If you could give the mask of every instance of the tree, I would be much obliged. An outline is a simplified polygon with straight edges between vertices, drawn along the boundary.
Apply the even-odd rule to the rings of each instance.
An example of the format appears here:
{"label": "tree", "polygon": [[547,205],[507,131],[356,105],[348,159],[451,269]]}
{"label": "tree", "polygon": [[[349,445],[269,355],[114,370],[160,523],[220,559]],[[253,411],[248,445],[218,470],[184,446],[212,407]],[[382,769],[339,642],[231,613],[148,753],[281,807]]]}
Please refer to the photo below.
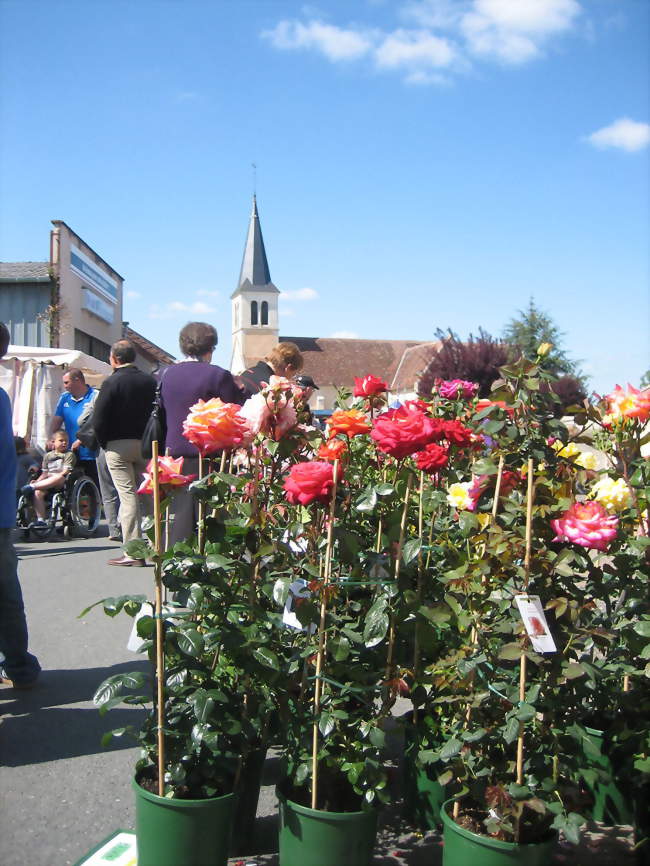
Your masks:
{"label": "tree", "polygon": [[558,376],[566,375],[573,376],[585,384],[585,377],[579,368],[578,362],[570,359],[562,347],[564,335],[546,312],[538,308],[531,296],[527,310],[518,310],[518,317],[512,318],[503,330],[503,340],[530,360],[538,359],[538,347],[545,343],[551,344],[551,350],[541,360],[541,366],[546,370]]}
{"label": "tree", "polygon": [[418,383],[418,393],[424,397],[430,396],[436,379],[450,380],[459,379],[471,381],[479,384],[479,396],[485,397],[489,395],[492,384],[500,377],[499,368],[511,360],[511,347],[503,342],[496,340],[483,330],[479,328],[479,336],[475,337],[470,333],[468,340],[462,342],[453,331],[444,332],[438,329],[435,335],[442,344],[433,356]]}

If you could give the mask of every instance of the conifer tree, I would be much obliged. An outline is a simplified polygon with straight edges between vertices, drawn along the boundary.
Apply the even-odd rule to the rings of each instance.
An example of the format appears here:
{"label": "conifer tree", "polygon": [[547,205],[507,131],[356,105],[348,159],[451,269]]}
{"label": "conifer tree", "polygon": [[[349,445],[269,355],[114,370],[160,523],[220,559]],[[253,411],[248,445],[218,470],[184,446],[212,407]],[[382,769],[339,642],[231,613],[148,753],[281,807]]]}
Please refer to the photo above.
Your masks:
{"label": "conifer tree", "polygon": [[570,359],[562,347],[564,335],[546,312],[537,307],[531,296],[527,309],[518,311],[518,316],[511,319],[504,329],[503,334],[504,341],[519,351],[527,358],[534,361],[537,357],[537,351],[540,344],[549,343],[552,348],[542,360],[542,367],[558,376],[567,375],[574,377],[584,384],[584,374],[580,371],[578,363]]}

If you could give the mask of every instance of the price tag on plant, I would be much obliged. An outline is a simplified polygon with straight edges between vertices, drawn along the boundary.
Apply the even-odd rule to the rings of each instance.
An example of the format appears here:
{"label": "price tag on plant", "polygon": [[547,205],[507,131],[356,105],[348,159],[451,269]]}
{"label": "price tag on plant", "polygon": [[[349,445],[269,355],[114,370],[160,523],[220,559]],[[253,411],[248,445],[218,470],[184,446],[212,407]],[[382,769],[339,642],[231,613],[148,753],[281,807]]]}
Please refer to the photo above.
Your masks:
{"label": "price tag on plant", "polygon": [[[285,603],[283,615],[283,623],[289,627],[303,631],[308,630],[298,619],[294,611],[295,607],[300,601],[311,597],[311,592],[308,587],[306,579],[300,578],[290,584],[288,594]],[[312,623],[309,627],[309,633],[312,634],[316,631],[316,625]]]}
{"label": "price tag on plant", "polygon": [[517,595],[515,599],[527,633],[535,650],[542,653],[556,652],[557,648],[550,632],[542,606],[540,597],[532,595]]}

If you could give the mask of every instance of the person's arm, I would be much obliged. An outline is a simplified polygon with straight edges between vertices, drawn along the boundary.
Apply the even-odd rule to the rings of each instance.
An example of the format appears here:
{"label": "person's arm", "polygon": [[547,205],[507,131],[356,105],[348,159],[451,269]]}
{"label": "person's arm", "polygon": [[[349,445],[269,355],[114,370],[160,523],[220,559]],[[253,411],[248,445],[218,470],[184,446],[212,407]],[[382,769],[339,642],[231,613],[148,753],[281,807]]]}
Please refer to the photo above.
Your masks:
{"label": "person's arm", "polygon": [[111,403],[111,390],[110,379],[107,379],[103,384],[94,402],[93,411],[93,425],[96,437],[101,446],[104,448],[108,439],[109,422]]}
{"label": "person's arm", "polygon": [[240,377],[235,378],[226,370],[225,375],[220,389],[221,393],[220,396],[223,401],[242,405],[250,395],[246,389],[246,385],[241,381]]}
{"label": "person's arm", "polygon": [[55,414],[51,418],[48,430],[48,436],[51,437],[56,432],[62,428],[63,424],[63,417]]}
{"label": "person's arm", "polygon": [[61,429],[64,425],[63,411],[66,395],[65,393],[60,396],[49,424],[48,431],[48,437],[52,437],[54,433]]}

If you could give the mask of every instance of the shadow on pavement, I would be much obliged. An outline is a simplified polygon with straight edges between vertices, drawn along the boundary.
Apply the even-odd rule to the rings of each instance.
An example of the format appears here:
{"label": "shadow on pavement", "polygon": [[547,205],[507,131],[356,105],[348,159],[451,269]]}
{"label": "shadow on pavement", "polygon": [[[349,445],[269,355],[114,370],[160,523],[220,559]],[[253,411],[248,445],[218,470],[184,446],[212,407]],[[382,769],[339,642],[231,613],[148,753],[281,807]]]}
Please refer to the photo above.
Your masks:
{"label": "shadow on pavement", "polygon": [[[19,559],[32,556],[43,557],[58,556],[77,553],[91,553],[104,551],[114,553],[116,557],[120,555],[121,548],[114,544],[98,546],[81,546],[80,544],[73,546],[39,547],[32,547],[24,549],[19,544],[15,545],[17,554]],[[61,539],[62,543],[65,540]]]}
{"label": "shadow on pavement", "polygon": [[94,706],[71,708],[64,705],[90,702],[99,684],[108,676],[135,670],[147,673],[149,669],[148,662],[136,661],[105,668],[43,671],[34,690],[22,691],[6,688],[0,689],[0,715],[4,717],[0,726],[0,764],[16,767],[110,751],[132,748],[136,742],[129,737],[114,738],[105,750],[101,744],[101,738],[108,731],[130,725],[140,727],[146,710],[138,708],[115,708],[102,717]]}

